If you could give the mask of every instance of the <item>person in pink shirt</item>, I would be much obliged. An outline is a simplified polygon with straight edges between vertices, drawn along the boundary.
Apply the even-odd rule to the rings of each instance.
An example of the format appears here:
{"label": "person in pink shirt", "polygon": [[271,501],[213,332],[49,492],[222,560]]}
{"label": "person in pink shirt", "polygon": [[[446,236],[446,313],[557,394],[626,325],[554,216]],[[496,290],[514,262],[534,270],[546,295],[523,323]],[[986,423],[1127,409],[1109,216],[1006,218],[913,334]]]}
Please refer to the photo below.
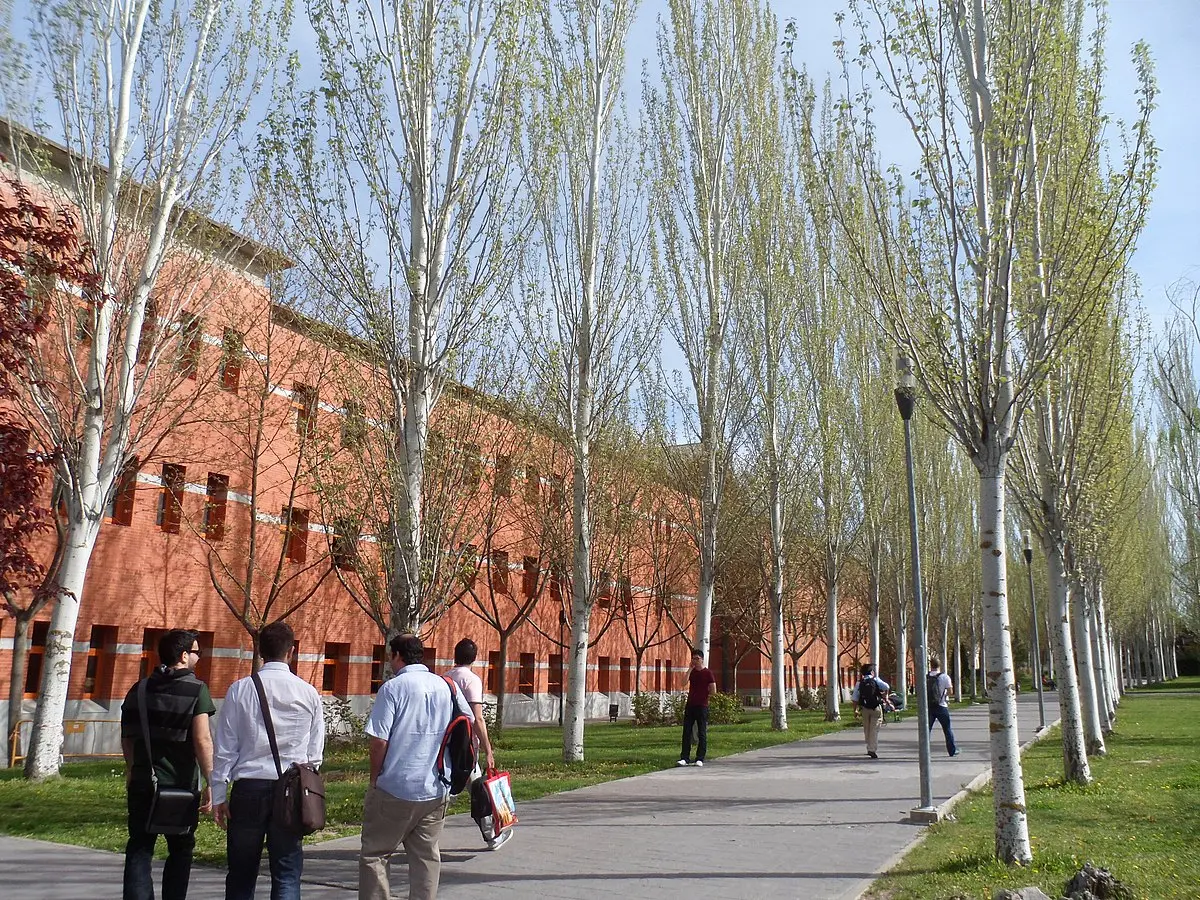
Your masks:
{"label": "person in pink shirt", "polygon": [[472,816],[479,825],[489,850],[496,850],[511,838],[513,832],[511,828],[504,831],[498,836],[494,835],[490,805],[487,801],[483,783],[485,772],[495,770],[494,752],[487,729],[484,713],[482,680],[471,669],[479,652],[476,643],[468,638],[464,638],[455,645],[455,667],[446,672],[446,676],[458,686],[475,716],[474,731],[477,740],[476,755],[483,754],[487,768],[482,772],[477,764],[470,789],[472,801]]}

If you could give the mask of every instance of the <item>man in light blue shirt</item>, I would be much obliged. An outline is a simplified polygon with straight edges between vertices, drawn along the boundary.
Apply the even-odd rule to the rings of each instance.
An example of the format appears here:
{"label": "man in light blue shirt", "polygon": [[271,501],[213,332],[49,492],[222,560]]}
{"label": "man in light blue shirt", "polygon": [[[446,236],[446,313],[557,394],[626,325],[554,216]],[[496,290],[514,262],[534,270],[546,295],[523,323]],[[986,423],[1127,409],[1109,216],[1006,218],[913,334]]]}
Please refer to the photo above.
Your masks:
{"label": "man in light blue shirt", "polygon": [[396,635],[390,643],[391,659],[395,676],[380,687],[366,729],[370,739],[370,787],[365,797],[359,868],[359,900],[386,900],[390,899],[389,859],[403,844],[409,869],[409,900],[435,900],[440,876],[440,838],[450,790],[438,777],[437,766],[444,734],[454,712],[475,718],[457,688],[422,665],[423,645],[418,635]]}

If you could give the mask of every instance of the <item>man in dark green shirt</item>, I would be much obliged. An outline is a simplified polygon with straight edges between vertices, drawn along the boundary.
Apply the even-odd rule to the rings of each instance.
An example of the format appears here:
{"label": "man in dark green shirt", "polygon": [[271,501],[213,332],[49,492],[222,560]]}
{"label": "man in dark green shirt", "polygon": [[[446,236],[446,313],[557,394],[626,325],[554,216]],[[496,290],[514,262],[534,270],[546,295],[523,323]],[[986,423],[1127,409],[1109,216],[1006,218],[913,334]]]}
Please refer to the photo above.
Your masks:
{"label": "man in dark green shirt", "polygon": [[[207,812],[211,806],[209,790],[213,756],[209,719],[216,711],[207,686],[191,671],[201,655],[194,631],[175,629],[162,636],[158,649],[161,663],[147,679],[146,707],[151,747],[146,746],[142,730],[137,684],[130,689],[121,708],[122,749],[125,757],[129,839],[126,846],[123,900],[153,900],[154,894],[151,866],[157,835],[146,831],[153,792],[150,770],[152,764],[160,786],[198,789],[201,775],[205,785],[201,798],[201,810]],[[194,830],[185,835],[165,835],[169,854],[163,870],[162,900],[184,900],[187,893],[195,842]]]}

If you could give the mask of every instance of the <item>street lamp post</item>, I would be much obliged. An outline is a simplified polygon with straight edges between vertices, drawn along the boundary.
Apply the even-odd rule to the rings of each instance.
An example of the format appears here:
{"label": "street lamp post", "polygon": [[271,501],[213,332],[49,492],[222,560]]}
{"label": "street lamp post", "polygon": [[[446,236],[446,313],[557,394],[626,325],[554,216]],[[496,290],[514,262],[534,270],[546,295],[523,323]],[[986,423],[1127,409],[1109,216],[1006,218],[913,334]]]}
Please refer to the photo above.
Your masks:
{"label": "street lamp post", "polygon": [[1027,529],[1023,532],[1024,556],[1026,561],[1029,586],[1031,617],[1034,678],[1037,690],[1039,711],[1039,732],[1046,727],[1040,653],[1040,641],[1031,562],[1033,554],[1031,536],[1031,531]]}
{"label": "street lamp post", "polygon": [[932,784],[928,701],[925,687],[927,671],[926,628],[924,602],[922,591],[911,426],[916,397],[916,382],[911,359],[898,350],[896,360],[897,385],[895,392],[896,403],[903,422],[908,486],[912,586],[914,599],[914,655],[918,718],[918,733],[920,792],[920,806],[910,812],[910,820],[921,825],[938,821],[938,813],[932,802]]}

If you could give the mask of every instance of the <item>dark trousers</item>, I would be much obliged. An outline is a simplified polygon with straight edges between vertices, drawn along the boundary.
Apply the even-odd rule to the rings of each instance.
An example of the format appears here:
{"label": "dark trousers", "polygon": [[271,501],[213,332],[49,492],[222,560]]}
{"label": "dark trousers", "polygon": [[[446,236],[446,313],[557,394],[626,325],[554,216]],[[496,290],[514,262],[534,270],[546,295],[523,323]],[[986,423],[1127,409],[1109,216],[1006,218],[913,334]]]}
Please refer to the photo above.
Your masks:
{"label": "dark trousers", "polygon": [[957,749],[951,723],[950,712],[948,708],[937,704],[930,704],[929,714],[930,718],[929,726],[931,732],[935,722],[940,723],[944,733],[947,751],[948,755],[954,755]]}
{"label": "dark trousers", "polygon": [[275,781],[263,779],[243,779],[233,783],[229,797],[229,821],[227,831],[227,857],[226,900],[253,900],[265,840],[271,876],[271,900],[299,900],[303,858],[302,838],[278,828],[272,821],[272,812]]}
{"label": "dark trousers", "polygon": [[[149,783],[129,788],[127,796],[128,830],[129,838],[126,846],[123,879],[123,900],[154,900],[155,895],[152,872],[152,860],[158,835],[145,831],[153,796]],[[163,869],[161,900],[185,900],[188,890],[195,843],[194,831],[185,835],[165,835],[168,856]]]}
{"label": "dark trousers", "polygon": [[707,730],[709,711],[707,706],[687,706],[684,713],[683,724],[683,735],[681,759],[690,760],[692,726],[696,727],[698,733],[696,758],[699,762],[705,760],[707,748]]}

